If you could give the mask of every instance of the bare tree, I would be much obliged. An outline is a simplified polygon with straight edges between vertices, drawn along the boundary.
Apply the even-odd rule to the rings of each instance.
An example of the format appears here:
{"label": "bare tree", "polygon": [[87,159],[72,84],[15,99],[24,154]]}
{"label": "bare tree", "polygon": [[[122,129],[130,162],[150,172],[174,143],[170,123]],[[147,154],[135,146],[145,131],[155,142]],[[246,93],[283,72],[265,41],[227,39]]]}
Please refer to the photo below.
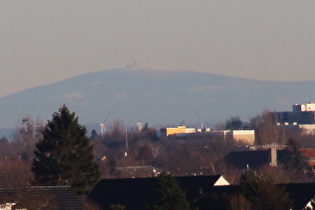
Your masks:
{"label": "bare tree", "polygon": [[1,159],[0,162],[0,187],[4,188],[7,187],[20,187],[29,186],[31,185],[31,181],[33,176],[30,169],[30,163],[17,158],[15,159]]}
{"label": "bare tree", "polygon": [[29,116],[25,116],[20,122],[19,120],[14,134],[14,138],[12,144],[14,144],[15,149],[18,153],[17,155],[21,158],[25,160],[31,160],[33,156],[34,149],[37,142],[42,139],[42,133],[44,126],[43,122],[38,118],[34,119]]}
{"label": "bare tree", "polygon": [[277,123],[278,122],[278,118],[276,113],[265,110],[261,115],[257,115],[256,117],[251,118],[250,123],[251,128],[255,129],[256,133],[256,138],[257,144],[261,145],[268,144],[276,143],[279,144],[285,144],[287,137],[286,138],[286,133],[284,127],[278,126]]}

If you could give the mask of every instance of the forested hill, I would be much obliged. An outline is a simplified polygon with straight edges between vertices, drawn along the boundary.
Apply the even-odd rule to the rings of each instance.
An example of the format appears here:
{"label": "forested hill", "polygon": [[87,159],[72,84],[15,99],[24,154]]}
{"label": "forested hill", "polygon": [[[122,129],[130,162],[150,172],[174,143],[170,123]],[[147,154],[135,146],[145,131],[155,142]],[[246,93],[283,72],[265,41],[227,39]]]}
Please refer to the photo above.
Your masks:
{"label": "forested hill", "polygon": [[239,115],[245,122],[251,117],[261,113],[265,109],[280,111],[291,110],[292,104],[301,103],[306,103],[315,99],[315,81],[309,82],[268,82],[222,76],[217,75],[176,70],[168,70],[133,68],[123,68],[87,74],[49,85],[33,88],[0,98],[0,128],[14,127],[18,120],[27,115],[45,120],[50,119],[53,112],[57,111],[61,104],[65,104],[79,116],[79,122],[83,124],[90,123],[101,123],[110,112],[108,122],[116,118],[122,119],[125,125],[134,125],[138,122],[147,122],[152,126],[178,124],[184,121],[188,124],[198,123],[198,115],[202,121],[213,123],[224,120],[232,116]]}

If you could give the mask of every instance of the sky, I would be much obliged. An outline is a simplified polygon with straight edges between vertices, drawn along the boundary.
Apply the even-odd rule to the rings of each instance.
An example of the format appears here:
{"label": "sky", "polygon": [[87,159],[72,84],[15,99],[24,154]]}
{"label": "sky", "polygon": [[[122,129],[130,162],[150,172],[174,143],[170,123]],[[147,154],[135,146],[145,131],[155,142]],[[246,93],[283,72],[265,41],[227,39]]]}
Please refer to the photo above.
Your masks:
{"label": "sky", "polygon": [[198,1],[186,0],[153,1],[147,0],[38,0],[0,0],[0,97],[5,96],[29,88],[56,82],[76,76],[92,72],[122,68],[127,65],[131,65],[141,57],[142,66],[170,69],[179,69],[260,80],[281,81],[302,81],[315,80],[315,0],[293,0],[243,0],[239,1],[219,0],[202,0]]}

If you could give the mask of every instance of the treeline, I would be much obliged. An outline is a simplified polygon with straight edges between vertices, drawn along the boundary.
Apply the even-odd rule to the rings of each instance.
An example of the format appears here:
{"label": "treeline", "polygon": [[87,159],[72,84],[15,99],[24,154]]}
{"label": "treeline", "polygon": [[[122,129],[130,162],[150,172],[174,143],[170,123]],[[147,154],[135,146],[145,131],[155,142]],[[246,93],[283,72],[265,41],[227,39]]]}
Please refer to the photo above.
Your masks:
{"label": "treeline", "polygon": [[44,127],[44,123],[38,119],[34,119],[29,116],[25,116],[22,120],[18,122],[15,130],[13,134],[13,139],[9,140],[4,137],[0,138],[0,187],[16,187],[29,186],[33,184],[33,175],[31,171],[31,162],[34,156],[34,152],[36,143],[42,138],[42,132]]}

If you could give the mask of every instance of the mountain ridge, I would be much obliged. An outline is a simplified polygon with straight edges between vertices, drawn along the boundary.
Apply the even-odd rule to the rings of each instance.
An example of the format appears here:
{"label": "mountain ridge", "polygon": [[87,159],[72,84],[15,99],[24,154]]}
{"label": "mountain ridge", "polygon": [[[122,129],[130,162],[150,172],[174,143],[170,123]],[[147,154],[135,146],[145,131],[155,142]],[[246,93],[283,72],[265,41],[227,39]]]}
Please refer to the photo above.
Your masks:
{"label": "mountain ridge", "polygon": [[238,115],[245,121],[267,109],[279,111],[289,110],[292,105],[298,103],[307,103],[315,98],[313,91],[315,85],[315,81],[296,82],[280,81],[263,81],[182,70],[177,69],[171,70],[166,70],[139,68],[133,68],[129,67],[88,73],[47,85],[43,85],[14,93],[0,98],[0,128],[12,127],[26,115],[42,118],[45,122],[62,104],[66,105],[79,116],[80,123],[85,124],[91,122],[98,123],[102,122],[107,114],[111,111],[110,121],[116,118],[122,119],[125,124],[133,126],[138,122],[147,122],[151,125],[162,125],[177,124],[184,121],[188,124],[198,123],[197,112],[203,121],[209,121],[213,122],[223,121],[232,116]]}

